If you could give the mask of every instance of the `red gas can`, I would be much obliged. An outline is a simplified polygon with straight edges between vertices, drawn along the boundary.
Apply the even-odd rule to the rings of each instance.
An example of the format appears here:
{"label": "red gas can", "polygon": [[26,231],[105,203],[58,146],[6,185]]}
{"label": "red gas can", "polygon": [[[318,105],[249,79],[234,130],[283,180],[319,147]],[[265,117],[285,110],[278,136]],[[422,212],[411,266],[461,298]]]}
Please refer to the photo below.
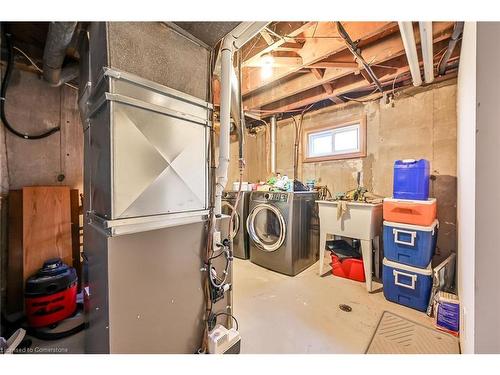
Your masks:
{"label": "red gas can", "polygon": [[41,269],[26,281],[25,295],[26,315],[29,326],[36,328],[41,327],[48,326],[70,317],[76,310],[77,278],[75,269],[66,265],[58,258],[54,258],[46,261]]}

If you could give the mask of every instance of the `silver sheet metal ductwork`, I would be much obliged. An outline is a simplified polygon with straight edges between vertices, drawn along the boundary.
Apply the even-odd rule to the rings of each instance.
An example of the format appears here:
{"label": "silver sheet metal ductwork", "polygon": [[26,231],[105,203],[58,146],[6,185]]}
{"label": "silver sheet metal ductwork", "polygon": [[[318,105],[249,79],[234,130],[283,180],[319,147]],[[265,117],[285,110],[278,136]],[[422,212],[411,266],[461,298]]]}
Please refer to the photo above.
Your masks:
{"label": "silver sheet metal ductwork", "polygon": [[66,55],[66,51],[71,41],[77,25],[77,22],[51,22],[49,26],[43,57],[43,76],[46,81],[53,86],[59,86],[70,81],[78,76],[79,70],[78,64],[71,64],[63,69],[62,66]]}

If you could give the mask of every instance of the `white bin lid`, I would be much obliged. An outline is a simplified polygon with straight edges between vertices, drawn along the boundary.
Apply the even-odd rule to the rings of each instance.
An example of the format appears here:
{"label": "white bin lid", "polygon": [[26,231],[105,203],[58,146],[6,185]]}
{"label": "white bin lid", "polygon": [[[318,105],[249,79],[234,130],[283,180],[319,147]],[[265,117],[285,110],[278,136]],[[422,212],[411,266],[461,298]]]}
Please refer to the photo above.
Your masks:
{"label": "white bin lid", "polygon": [[412,200],[393,198],[384,198],[384,201],[393,202],[403,203],[416,204],[431,205],[436,203],[436,198],[429,198],[426,200]]}
{"label": "white bin lid", "polygon": [[432,262],[424,269],[410,266],[408,265],[391,261],[384,257],[383,261],[383,265],[393,268],[395,268],[406,271],[426,276],[431,276],[432,274]]}
{"label": "white bin lid", "polygon": [[385,221],[383,223],[384,226],[394,227],[401,228],[409,230],[413,230],[433,232],[437,226],[438,229],[439,227],[439,223],[438,219],[435,219],[433,223],[429,226],[421,226],[409,224],[399,223],[395,222]]}

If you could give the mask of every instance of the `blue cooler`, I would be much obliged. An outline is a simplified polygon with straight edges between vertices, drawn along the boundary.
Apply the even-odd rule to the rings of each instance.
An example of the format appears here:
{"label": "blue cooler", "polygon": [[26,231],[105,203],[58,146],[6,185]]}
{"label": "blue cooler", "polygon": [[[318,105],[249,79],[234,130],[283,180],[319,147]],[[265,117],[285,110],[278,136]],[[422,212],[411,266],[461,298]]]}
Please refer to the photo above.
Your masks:
{"label": "blue cooler", "polygon": [[394,164],[394,174],[393,197],[397,199],[420,200],[427,200],[429,196],[430,164],[428,160],[422,159],[419,160],[409,159],[403,160],[396,160]]}
{"label": "blue cooler", "polygon": [[417,268],[390,261],[384,257],[383,262],[383,289],[385,298],[390,301],[421,311],[426,311],[428,306],[432,287],[432,269],[430,263],[426,269]]}
{"label": "blue cooler", "polygon": [[384,255],[388,260],[420,268],[426,268],[431,261],[435,251],[437,239],[439,223],[436,218],[431,226],[421,226],[384,221],[383,230]]}

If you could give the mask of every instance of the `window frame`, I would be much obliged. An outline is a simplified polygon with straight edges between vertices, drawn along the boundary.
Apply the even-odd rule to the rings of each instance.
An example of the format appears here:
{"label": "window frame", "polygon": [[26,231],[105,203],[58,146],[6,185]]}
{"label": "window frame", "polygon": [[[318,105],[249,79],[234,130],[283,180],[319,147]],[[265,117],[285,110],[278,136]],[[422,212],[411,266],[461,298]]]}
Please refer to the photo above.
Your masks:
{"label": "window frame", "polygon": [[[317,162],[333,160],[337,160],[359,158],[366,157],[366,116],[352,120],[323,127],[316,127],[308,129],[304,132],[303,144],[304,150],[303,162],[307,163],[310,162]],[[310,157],[308,156],[309,152],[309,136],[313,133],[319,133],[349,127],[355,125],[359,125],[359,151],[353,152],[338,153],[320,156]]]}

